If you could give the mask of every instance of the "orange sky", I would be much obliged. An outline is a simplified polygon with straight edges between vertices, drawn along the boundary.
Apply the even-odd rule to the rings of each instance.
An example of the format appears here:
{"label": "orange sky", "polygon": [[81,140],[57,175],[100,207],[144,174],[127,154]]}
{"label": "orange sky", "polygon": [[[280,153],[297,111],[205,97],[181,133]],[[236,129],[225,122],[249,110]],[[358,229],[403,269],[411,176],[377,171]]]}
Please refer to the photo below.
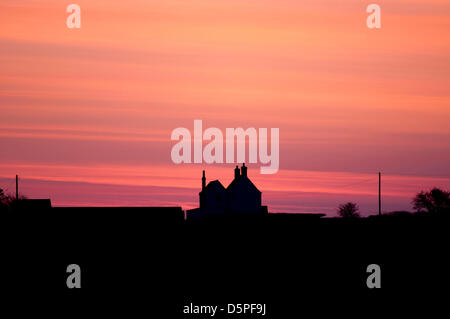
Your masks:
{"label": "orange sky", "polygon": [[[276,211],[321,211],[332,214],[339,202],[357,200],[365,214],[376,210],[376,174],[380,169],[386,176],[386,209],[410,209],[410,199],[417,190],[434,186],[450,188],[450,41],[450,2],[441,0],[404,0],[378,1],[382,14],[382,29],[372,31],[365,26],[367,1],[213,0],[174,1],[112,0],[76,1],[81,7],[82,27],[78,31],[66,28],[66,6],[71,3],[58,0],[7,0],[0,3],[0,178],[8,186],[15,173],[22,175],[24,191],[30,196],[52,197],[54,205],[166,205],[178,203],[185,207],[195,207],[201,169],[207,168],[207,178],[229,182],[233,166],[175,165],[170,160],[170,131],[179,126],[193,130],[193,119],[202,119],[204,127],[256,127],[280,127],[280,172],[274,175],[259,176],[259,165],[250,167],[250,174],[263,192],[263,201]],[[117,199],[110,188],[122,186],[123,192],[140,193],[139,197]],[[89,194],[77,191],[76,199],[69,195],[80,185],[89,185]],[[61,183],[68,186],[63,194]],[[158,191],[144,187],[161,187]]]}

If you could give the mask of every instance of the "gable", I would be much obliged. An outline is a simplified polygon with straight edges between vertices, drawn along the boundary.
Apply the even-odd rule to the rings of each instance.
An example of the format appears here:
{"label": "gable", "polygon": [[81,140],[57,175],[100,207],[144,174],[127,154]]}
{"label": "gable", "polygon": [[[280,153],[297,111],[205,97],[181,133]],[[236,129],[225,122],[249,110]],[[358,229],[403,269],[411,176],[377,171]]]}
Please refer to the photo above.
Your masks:
{"label": "gable", "polygon": [[218,180],[214,180],[214,181],[209,182],[204,191],[200,192],[203,193],[218,193],[225,192],[225,189],[223,185]]}
{"label": "gable", "polygon": [[233,180],[227,188],[227,191],[232,192],[236,190],[240,191],[255,192],[261,193],[258,189],[251,181],[248,177],[241,177]]}

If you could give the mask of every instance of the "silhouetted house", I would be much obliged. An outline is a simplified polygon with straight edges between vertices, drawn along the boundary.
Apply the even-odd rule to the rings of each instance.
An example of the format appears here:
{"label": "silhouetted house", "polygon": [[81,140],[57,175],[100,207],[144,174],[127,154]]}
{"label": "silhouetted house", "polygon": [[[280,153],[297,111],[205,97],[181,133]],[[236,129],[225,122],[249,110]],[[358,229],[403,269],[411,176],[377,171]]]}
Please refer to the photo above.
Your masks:
{"label": "silhouetted house", "polygon": [[206,185],[205,171],[203,171],[202,184],[202,189],[199,194],[200,208],[204,210],[208,210],[216,212],[221,213],[225,212],[227,208],[227,192],[223,185],[217,180],[209,182],[207,186]]}
{"label": "silhouetted house", "polygon": [[237,213],[261,213],[261,193],[251,181],[247,175],[247,168],[244,163],[240,171],[237,165],[235,171],[235,177],[226,190],[227,191],[228,207],[227,207],[230,212]]}
{"label": "silhouetted house", "polygon": [[261,193],[248,177],[247,172],[247,168],[244,163],[240,170],[238,166],[234,169],[234,179],[226,189],[218,180],[211,181],[206,185],[205,171],[203,171],[202,182],[202,189],[199,194],[199,199],[200,207],[196,209],[187,210],[187,219],[220,215],[253,214],[257,215],[267,213],[267,207],[261,205]]}

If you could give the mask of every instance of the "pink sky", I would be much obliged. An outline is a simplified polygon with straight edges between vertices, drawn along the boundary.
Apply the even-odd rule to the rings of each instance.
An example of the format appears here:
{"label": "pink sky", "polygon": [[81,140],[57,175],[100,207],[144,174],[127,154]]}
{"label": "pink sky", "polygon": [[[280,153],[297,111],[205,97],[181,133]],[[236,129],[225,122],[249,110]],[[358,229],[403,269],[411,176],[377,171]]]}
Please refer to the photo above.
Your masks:
{"label": "pink sky", "polygon": [[30,197],[51,197],[54,205],[180,205],[187,209],[196,205],[202,169],[207,169],[207,179],[220,179],[226,185],[232,176],[232,165],[174,165],[170,159],[171,131],[177,127],[186,127],[193,131],[193,119],[202,119],[204,127],[256,127],[280,127],[280,171],[273,175],[259,175],[259,165],[250,167],[249,174],[263,193],[263,201],[273,211],[334,213],[338,204],[347,201],[359,202],[364,215],[377,211],[377,171],[383,171],[384,210],[411,209],[410,201],[415,192],[435,186],[450,188],[450,18],[450,2],[441,0],[404,0],[378,1],[382,12],[382,29],[370,30],[365,25],[367,1],[213,0],[173,1],[141,1],[81,0],[82,28],[70,31],[66,26],[66,7],[70,2],[52,0],[7,0],[0,3],[0,187],[11,189],[14,174],[21,175],[23,192]]}

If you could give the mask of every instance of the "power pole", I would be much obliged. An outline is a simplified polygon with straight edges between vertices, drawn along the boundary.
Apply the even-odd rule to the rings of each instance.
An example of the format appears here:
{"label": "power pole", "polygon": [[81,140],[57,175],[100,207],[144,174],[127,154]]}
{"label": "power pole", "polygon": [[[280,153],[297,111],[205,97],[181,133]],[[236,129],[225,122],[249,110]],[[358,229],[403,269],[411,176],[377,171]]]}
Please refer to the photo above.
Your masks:
{"label": "power pole", "polygon": [[379,216],[381,216],[381,173],[380,171],[378,175],[379,179],[379,197],[378,195],[379,199],[378,197],[379,201]]}
{"label": "power pole", "polygon": [[18,200],[18,175],[16,175],[16,200]]}

